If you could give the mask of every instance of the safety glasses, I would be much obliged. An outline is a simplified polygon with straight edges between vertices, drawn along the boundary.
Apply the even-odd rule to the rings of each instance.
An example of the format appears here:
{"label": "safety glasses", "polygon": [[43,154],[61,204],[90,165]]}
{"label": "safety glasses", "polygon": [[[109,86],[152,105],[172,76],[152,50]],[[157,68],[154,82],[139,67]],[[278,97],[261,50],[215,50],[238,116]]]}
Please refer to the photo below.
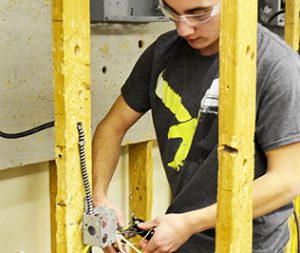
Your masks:
{"label": "safety glasses", "polygon": [[160,8],[164,15],[169,19],[175,22],[184,22],[193,27],[200,25],[207,22],[220,13],[220,2],[217,4],[202,10],[197,11],[197,13],[193,14],[179,15],[176,13],[169,7],[165,4],[163,0],[159,0]]}

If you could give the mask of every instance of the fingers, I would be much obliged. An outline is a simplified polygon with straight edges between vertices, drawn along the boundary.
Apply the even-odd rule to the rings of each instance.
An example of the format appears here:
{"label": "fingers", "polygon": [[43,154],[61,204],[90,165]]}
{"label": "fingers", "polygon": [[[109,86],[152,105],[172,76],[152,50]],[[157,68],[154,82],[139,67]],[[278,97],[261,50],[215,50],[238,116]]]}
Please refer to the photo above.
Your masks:
{"label": "fingers", "polygon": [[117,221],[119,225],[124,226],[125,224],[124,220],[124,216],[123,212],[119,209],[115,207],[116,212],[117,216]]}
{"label": "fingers", "polygon": [[138,224],[138,227],[144,230],[149,230],[157,225],[156,224],[153,220],[150,221],[142,222]]}
{"label": "fingers", "polygon": [[118,252],[113,246],[109,246],[103,249],[104,253],[117,253]]}
{"label": "fingers", "polygon": [[144,240],[141,240],[140,243],[141,248],[145,249],[147,247],[148,241]]}
{"label": "fingers", "polygon": [[[165,216],[158,217],[153,220],[144,223],[140,223],[139,226],[141,229],[148,230],[155,227],[155,232],[153,236],[149,241],[145,240],[141,240],[141,246],[145,253],[170,253],[177,249],[180,246],[181,242],[179,238],[183,236],[182,235],[181,230],[177,231],[176,227],[172,226],[177,222],[177,216],[165,215]],[[176,235],[180,233],[179,237],[174,240],[174,235]]]}
{"label": "fingers", "polygon": [[107,247],[103,249],[104,253],[118,253],[120,252],[127,253],[127,251],[126,247],[124,243],[120,242],[121,243],[117,243]]}
{"label": "fingers", "polygon": [[125,253],[129,252],[127,250],[125,238],[123,239],[124,238],[119,238],[117,235],[117,240],[115,244],[115,248],[119,250],[117,252]]}
{"label": "fingers", "polygon": [[143,240],[140,241],[140,246],[143,250],[143,253],[151,253],[147,250],[149,242],[149,241],[143,239]]}
{"label": "fingers", "polygon": [[[109,208],[114,209],[116,212],[117,218],[117,222],[122,226],[124,226],[124,216],[123,211],[114,204],[113,201],[109,200],[111,199],[105,195],[106,196],[97,197],[99,198],[95,197],[93,199],[95,208],[96,207],[98,207],[105,206]],[[96,199],[98,200],[95,200]]]}
{"label": "fingers", "polygon": [[[145,247],[143,247],[143,250],[146,252],[153,253],[157,251],[158,253],[160,248],[161,248],[159,243],[156,240],[156,238],[152,238],[149,242],[148,240]],[[144,241],[146,241],[145,239]]]}

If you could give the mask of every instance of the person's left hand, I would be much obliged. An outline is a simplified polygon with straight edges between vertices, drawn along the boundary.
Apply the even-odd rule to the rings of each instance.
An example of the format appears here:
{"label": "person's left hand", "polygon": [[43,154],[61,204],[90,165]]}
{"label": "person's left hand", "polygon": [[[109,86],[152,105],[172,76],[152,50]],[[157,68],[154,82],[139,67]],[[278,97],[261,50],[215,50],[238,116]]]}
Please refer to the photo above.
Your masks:
{"label": "person's left hand", "polygon": [[148,230],[155,227],[155,232],[153,236],[150,241],[142,240],[140,243],[144,253],[168,253],[176,251],[179,247],[189,239],[192,234],[192,232],[187,223],[184,214],[167,214],[158,217],[150,221],[138,224],[139,227],[144,230]]}

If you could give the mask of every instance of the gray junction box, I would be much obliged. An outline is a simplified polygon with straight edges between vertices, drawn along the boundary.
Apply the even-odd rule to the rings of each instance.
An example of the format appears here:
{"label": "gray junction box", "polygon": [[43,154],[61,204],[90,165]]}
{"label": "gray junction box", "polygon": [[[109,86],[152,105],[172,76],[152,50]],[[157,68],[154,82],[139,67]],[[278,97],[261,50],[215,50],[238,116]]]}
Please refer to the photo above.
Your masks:
{"label": "gray junction box", "polygon": [[161,12],[159,6],[158,0],[90,0],[91,23],[106,22],[143,22],[164,21],[168,21]]}

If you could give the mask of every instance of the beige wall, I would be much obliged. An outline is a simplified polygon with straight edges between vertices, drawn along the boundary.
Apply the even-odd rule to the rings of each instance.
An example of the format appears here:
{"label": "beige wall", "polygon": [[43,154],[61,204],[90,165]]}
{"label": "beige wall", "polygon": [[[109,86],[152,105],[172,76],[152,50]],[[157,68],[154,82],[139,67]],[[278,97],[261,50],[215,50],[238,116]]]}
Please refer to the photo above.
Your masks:
{"label": "beige wall", "polygon": [[0,252],[11,253],[45,253],[50,252],[50,222],[49,189],[48,162],[43,164],[33,165],[0,171]]}
{"label": "beige wall", "polygon": [[[31,165],[0,171],[0,252],[11,253],[50,253],[50,223],[49,176],[48,163],[40,163],[42,164]],[[128,207],[128,158],[127,147],[123,147],[121,158],[115,175],[111,184],[109,194],[116,204],[125,212],[125,216],[129,218]],[[164,212],[169,201],[169,193],[166,179],[162,167],[156,143],[153,148],[153,166],[154,170],[153,177],[153,206],[152,217],[156,216]]]}

